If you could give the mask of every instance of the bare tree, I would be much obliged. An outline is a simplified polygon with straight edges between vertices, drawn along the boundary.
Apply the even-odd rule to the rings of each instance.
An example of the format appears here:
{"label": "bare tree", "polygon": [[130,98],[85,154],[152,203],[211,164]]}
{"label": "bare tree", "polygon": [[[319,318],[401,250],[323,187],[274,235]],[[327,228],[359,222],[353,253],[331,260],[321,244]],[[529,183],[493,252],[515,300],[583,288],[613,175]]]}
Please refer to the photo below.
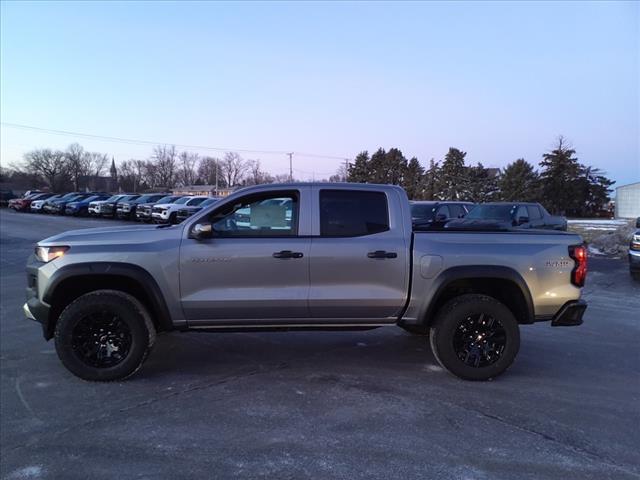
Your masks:
{"label": "bare tree", "polygon": [[274,179],[271,175],[261,169],[261,165],[259,160],[250,160],[246,163],[248,164],[249,172],[243,183],[246,185],[256,185],[268,183],[273,183]]}
{"label": "bare tree", "polygon": [[197,176],[196,171],[199,158],[199,154],[185,151],[182,151],[178,157],[180,165],[179,173],[178,175],[180,183],[185,186],[194,184]]}
{"label": "bare tree", "polygon": [[119,181],[120,185],[124,191],[139,192],[146,183],[146,169],[147,163],[141,160],[135,160],[131,159],[120,164],[120,170]]}
{"label": "bare tree", "polygon": [[86,152],[85,156],[86,155],[89,166],[89,171],[91,175],[98,177],[102,175],[106,168],[108,161],[108,155],[97,152]]}
{"label": "bare tree", "polygon": [[77,192],[79,189],[79,183],[80,177],[85,176],[89,173],[90,162],[88,157],[82,146],[77,143],[69,145],[65,153],[66,167],[73,183],[74,188]]}
{"label": "bare tree", "polygon": [[229,187],[233,187],[239,185],[243,179],[243,178],[249,169],[249,165],[237,152],[227,152],[221,162],[221,167],[226,183]]}
{"label": "bare tree", "polygon": [[36,174],[43,177],[53,191],[60,187],[68,177],[67,167],[64,152],[58,150],[54,151],[50,149],[37,149],[25,154],[25,158],[26,162],[25,169],[27,173]]}
{"label": "bare tree", "polygon": [[219,189],[227,187],[226,180],[224,177],[221,166],[221,161],[219,158],[209,157],[204,157],[200,163],[198,170],[198,181],[210,185],[217,185]]}
{"label": "bare tree", "polygon": [[156,172],[158,185],[165,186],[168,188],[172,188],[176,182],[176,167],[177,153],[174,145],[170,146],[162,145],[164,146],[155,146],[152,158]]}

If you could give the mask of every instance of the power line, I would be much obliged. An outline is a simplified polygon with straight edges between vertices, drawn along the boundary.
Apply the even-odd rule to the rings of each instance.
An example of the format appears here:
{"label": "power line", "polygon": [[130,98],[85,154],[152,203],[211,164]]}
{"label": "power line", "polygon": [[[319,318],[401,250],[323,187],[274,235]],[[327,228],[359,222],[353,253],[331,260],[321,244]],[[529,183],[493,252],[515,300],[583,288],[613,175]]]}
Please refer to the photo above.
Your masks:
{"label": "power line", "polygon": [[286,155],[293,154],[304,157],[331,159],[345,161],[345,157],[318,154],[312,153],[283,151],[277,150],[258,150],[231,148],[216,147],[200,145],[179,144],[172,142],[163,142],[99,135],[71,131],[51,129],[27,125],[8,122],[1,122],[1,125],[5,127],[36,131],[49,134],[77,137],[101,140],[109,142],[138,145],[148,145],[152,146],[161,145],[173,145],[180,148],[215,151],[218,152],[232,152],[277,155]]}

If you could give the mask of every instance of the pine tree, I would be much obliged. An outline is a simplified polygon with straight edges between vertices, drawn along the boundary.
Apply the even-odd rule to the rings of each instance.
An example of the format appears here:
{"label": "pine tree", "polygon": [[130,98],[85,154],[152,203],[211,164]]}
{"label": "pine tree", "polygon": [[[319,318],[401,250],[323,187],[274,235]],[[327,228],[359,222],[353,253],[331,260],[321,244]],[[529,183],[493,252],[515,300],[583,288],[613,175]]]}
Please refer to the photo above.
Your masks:
{"label": "pine tree", "polygon": [[439,200],[463,200],[465,196],[466,185],[467,181],[464,161],[467,153],[455,148],[451,147],[445,157],[439,172],[439,186],[437,196]]}
{"label": "pine tree", "polygon": [[553,214],[576,215],[581,209],[583,202],[581,198],[584,185],[580,182],[581,168],[578,159],[574,156],[576,152],[567,145],[565,139],[560,136],[556,147],[550,152],[543,154],[543,160],[539,163],[543,169],[540,176],[542,188],[542,202]]}
{"label": "pine tree", "polygon": [[439,172],[440,170],[439,163],[432,158],[430,161],[429,168],[425,173],[424,178],[424,200],[434,200],[438,198],[439,190]]}
{"label": "pine tree", "polygon": [[348,182],[359,183],[366,183],[370,181],[369,174],[370,176],[370,169],[369,165],[370,161],[369,155],[367,151],[363,151],[356,156],[353,164],[348,166],[347,180]]}
{"label": "pine tree", "polygon": [[420,164],[416,157],[412,157],[409,162],[405,173],[403,185],[409,198],[415,200],[420,200],[424,198],[424,169]]}
{"label": "pine tree", "polygon": [[499,183],[501,194],[501,199],[505,201],[520,201],[524,202],[537,201],[539,197],[539,176],[531,164],[520,158],[508,165],[503,171]]}
{"label": "pine tree", "polygon": [[486,168],[479,162],[475,167],[468,167],[466,172],[467,188],[463,199],[477,203],[494,201],[499,197],[499,177],[493,174],[490,170]]}

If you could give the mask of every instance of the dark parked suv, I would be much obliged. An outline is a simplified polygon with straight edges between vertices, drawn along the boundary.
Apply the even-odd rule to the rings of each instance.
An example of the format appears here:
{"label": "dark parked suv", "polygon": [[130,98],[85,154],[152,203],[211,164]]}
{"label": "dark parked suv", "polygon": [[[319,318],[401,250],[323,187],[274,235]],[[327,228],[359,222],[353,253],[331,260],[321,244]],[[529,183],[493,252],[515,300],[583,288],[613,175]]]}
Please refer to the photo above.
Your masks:
{"label": "dark parked suv", "polygon": [[567,221],[565,217],[551,215],[538,203],[514,202],[493,202],[476,205],[463,219],[451,220],[444,228],[460,230],[481,230],[488,229],[497,230],[530,229],[567,230]]}
{"label": "dark parked suv", "polygon": [[470,211],[474,204],[470,202],[442,201],[411,201],[411,215],[414,228],[421,230],[435,230],[442,229],[447,222],[453,219],[462,218]]}
{"label": "dark parked suv", "polygon": [[165,193],[160,193],[158,194],[145,194],[131,200],[124,200],[118,201],[116,212],[118,219],[135,220],[138,207],[148,203],[154,203],[168,195]]}

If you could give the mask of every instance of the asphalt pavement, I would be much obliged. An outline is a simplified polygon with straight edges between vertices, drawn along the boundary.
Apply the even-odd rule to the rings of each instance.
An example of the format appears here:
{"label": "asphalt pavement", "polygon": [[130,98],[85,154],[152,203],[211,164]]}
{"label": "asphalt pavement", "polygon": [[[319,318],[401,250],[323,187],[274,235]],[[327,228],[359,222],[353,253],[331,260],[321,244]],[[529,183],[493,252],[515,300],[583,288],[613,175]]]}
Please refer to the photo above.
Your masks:
{"label": "asphalt pavement", "polygon": [[237,333],[173,333],[160,336],[150,357],[138,374],[125,382],[101,384],[84,382],[67,372],[57,359],[53,343],[44,341],[38,324],[23,317],[26,259],[37,240],[66,230],[118,224],[122,222],[14,213],[3,209],[0,213],[0,479],[222,478],[329,479],[385,478],[492,479],[640,479],[640,284],[632,282],[625,259],[591,258],[585,296],[589,304],[582,327],[552,328],[547,323],[521,327],[522,346],[513,368],[493,382],[465,382],[448,375],[436,364],[425,337],[412,336],[395,327],[353,332]]}

